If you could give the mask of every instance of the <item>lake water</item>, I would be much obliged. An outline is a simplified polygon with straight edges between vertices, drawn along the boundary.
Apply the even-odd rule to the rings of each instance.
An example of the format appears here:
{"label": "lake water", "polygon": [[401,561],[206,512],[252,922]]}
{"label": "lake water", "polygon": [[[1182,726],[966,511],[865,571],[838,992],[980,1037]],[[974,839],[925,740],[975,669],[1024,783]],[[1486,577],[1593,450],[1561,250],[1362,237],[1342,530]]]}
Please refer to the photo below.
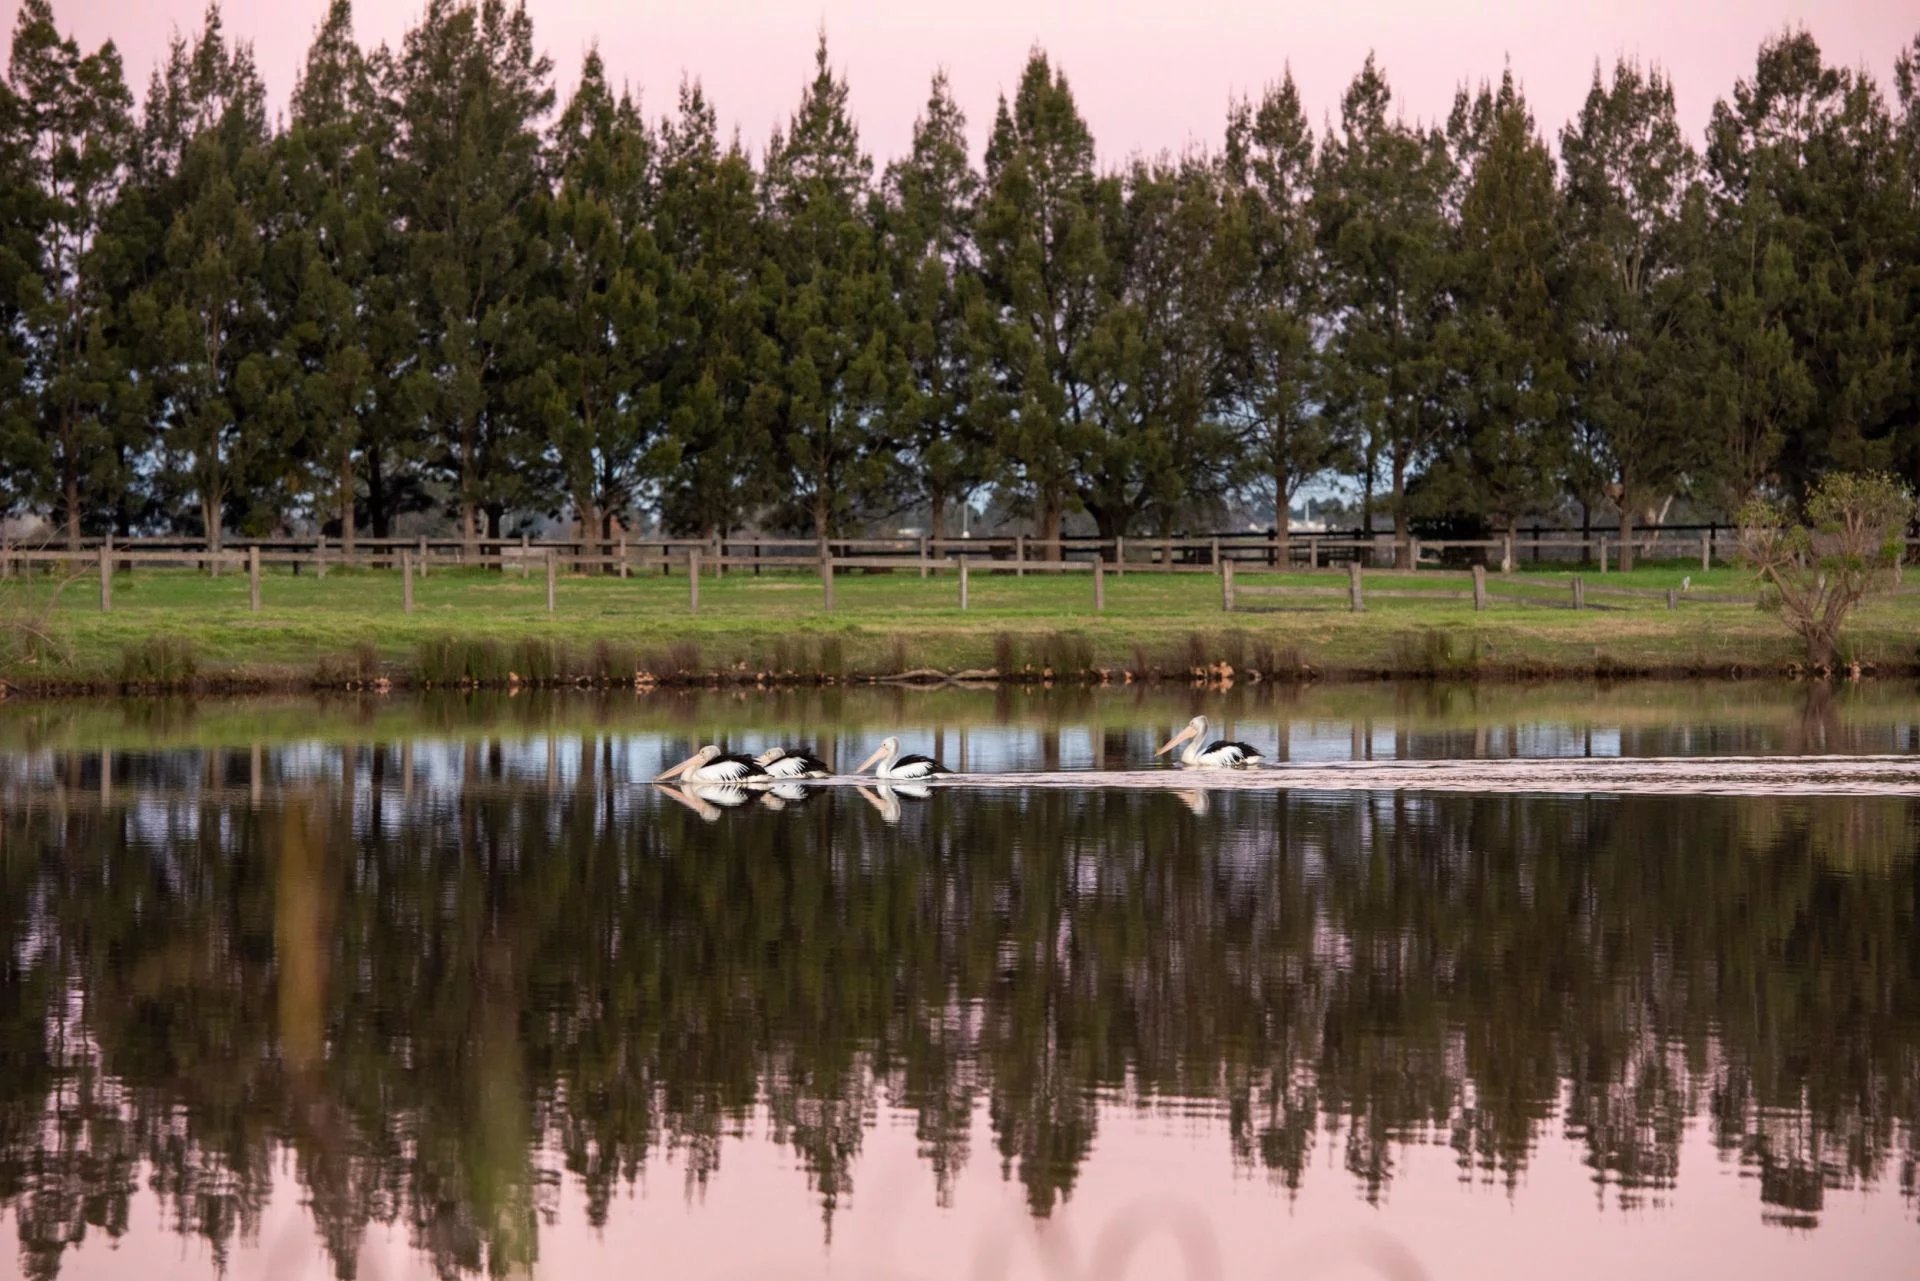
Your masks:
{"label": "lake water", "polygon": [[[918,691],[0,704],[0,1275],[120,1278],[225,1277],[1174,1278],[1899,1277],[1920,1272],[1920,692],[1726,683],[1706,686]],[[701,743],[806,743],[849,765],[891,732],[988,780],[916,796],[834,784],[778,806],[663,792],[648,779]],[[1287,763],[1221,789],[1169,785],[1151,751],[1195,711]]]}

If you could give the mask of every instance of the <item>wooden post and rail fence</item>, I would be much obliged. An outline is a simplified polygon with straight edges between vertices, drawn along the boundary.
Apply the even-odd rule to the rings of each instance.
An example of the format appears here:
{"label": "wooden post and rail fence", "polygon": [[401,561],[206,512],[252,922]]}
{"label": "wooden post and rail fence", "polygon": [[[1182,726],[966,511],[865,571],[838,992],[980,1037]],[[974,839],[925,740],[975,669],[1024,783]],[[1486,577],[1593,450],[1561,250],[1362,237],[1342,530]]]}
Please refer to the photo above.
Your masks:
{"label": "wooden post and rail fence", "polygon": [[[1607,578],[1616,537],[1461,540],[1358,538],[1295,534],[1282,549],[1271,535],[1217,535],[1146,540],[1062,538],[1057,559],[1036,559],[1025,535],[971,539],[804,539],[756,538],[556,540],[361,539],[351,549],[331,538],[230,540],[221,548],[179,538],[102,538],[73,549],[0,544],[0,578],[42,572],[72,576],[97,571],[101,612],[113,610],[115,576],[171,566],[217,575],[224,567],[245,570],[250,613],[262,611],[264,570],[311,571],[317,579],[349,570],[399,570],[403,612],[415,609],[415,576],[425,582],[431,569],[467,568],[529,576],[536,559],[544,569],[546,612],[557,613],[562,573],[593,573],[627,579],[638,573],[686,574],[688,613],[699,613],[702,579],[735,573],[805,573],[819,577],[823,609],[833,612],[837,575],[913,572],[922,580],[954,572],[959,609],[970,609],[973,574],[1090,573],[1093,612],[1106,611],[1108,573],[1209,574],[1218,577],[1223,611],[1247,608],[1251,602],[1345,597],[1350,612],[1365,612],[1367,599],[1471,600],[1475,611],[1516,604],[1587,608],[1589,600],[1664,600],[1669,610],[1696,601],[1750,602],[1753,597],[1673,587],[1610,587],[1579,574],[1558,588],[1516,571],[1519,552],[1549,550],[1554,564],[1575,564],[1575,554],[1596,552],[1600,578]],[[1715,532],[1669,537],[1660,549],[1710,567],[1717,552]],[[1281,572],[1345,575],[1345,585],[1249,582],[1247,574]],[[1908,540],[1909,557],[1920,549],[1920,540]]]}

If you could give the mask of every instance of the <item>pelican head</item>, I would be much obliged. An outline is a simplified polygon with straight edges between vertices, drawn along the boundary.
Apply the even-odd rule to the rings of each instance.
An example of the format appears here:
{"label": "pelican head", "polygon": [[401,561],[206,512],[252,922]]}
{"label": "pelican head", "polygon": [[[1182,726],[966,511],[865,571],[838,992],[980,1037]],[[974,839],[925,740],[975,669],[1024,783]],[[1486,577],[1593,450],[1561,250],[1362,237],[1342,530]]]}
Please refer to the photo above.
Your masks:
{"label": "pelican head", "polygon": [[898,737],[888,736],[879,746],[874,753],[858,766],[852,773],[862,773],[884,760],[888,760],[898,754],[900,744]]}
{"label": "pelican head", "polygon": [[1164,755],[1183,743],[1203,736],[1207,729],[1207,718],[1203,716],[1196,716],[1181,730],[1156,751],[1155,756]]}
{"label": "pelican head", "polygon": [[710,744],[701,748],[687,759],[656,776],[654,782],[662,782],[679,776],[691,769],[704,765],[720,754],[720,747]]}
{"label": "pelican head", "polygon": [[786,755],[785,748],[775,747],[767,750],[755,757],[755,761],[763,770]]}

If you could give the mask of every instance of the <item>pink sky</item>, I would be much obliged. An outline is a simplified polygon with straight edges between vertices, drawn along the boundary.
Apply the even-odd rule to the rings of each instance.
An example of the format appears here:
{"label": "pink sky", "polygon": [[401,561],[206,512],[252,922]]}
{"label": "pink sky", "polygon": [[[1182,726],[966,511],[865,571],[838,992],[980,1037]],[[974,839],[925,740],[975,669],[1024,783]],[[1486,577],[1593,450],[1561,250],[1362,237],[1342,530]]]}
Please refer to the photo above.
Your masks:
{"label": "pink sky", "polygon": [[[981,144],[999,92],[1012,89],[1028,48],[1038,42],[1066,69],[1106,161],[1218,140],[1229,94],[1256,91],[1290,63],[1317,128],[1370,49],[1375,50],[1405,111],[1423,117],[1442,115],[1460,81],[1496,77],[1509,59],[1549,135],[1579,108],[1597,57],[1610,64],[1620,53],[1656,62],[1671,70],[1683,123],[1698,136],[1715,100],[1751,69],[1762,37],[1799,24],[1812,31],[1831,61],[1870,70],[1890,96],[1892,59],[1920,32],[1920,8],[1907,0],[1460,0],[968,0],[937,4],[916,0],[528,0],[540,44],[552,56],[563,101],[585,49],[597,40],[612,75],[641,91],[651,116],[670,107],[683,70],[701,77],[727,124],[737,124],[756,153],[773,125],[786,119],[809,72],[814,34],[824,24],[869,149],[882,159],[903,150],[933,69],[944,65]],[[174,29],[197,31],[205,0],[53,0],[58,21],[89,46],[113,37],[139,93]],[[229,33],[252,41],[276,111],[281,108],[327,0],[228,0],[224,14]],[[360,0],[355,21],[363,43],[396,42],[424,6],[416,0]],[[19,0],[0,0],[8,32]]]}

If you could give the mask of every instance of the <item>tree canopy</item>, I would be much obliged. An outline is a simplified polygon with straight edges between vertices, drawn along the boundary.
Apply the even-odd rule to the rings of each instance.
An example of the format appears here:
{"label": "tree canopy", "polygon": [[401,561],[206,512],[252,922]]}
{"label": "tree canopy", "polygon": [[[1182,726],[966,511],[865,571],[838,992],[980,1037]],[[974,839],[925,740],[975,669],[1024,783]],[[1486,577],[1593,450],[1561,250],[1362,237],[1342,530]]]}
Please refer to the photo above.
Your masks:
{"label": "tree canopy", "polygon": [[1579,115],[1556,130],[1537,121],[1516,78],[1463,88],[1446,120],[1412,120],[1395,107],[1387,68],[1368,58],[1322,131],[1311,127],[1290,72],[1229,107],[1218,147],[1174,155],[1103,155],[1062,67],[1037,47],[976,138],[944,74],[934,75],[907,154],[876,166],[823,33],[789,119],[765,139],[726,138],[697,78],[658,112],[590,51],[576,86],[558,87],[529,15],[515,0],[432,0],[395,48],[360,45],[349,0],[331,0],[283,113],[271,110],[249,46],[227,36],[218,7],[172,47],[137,103],[112,43],[89,50],[62,33],[52,0],[24,0],[0,94],[0,514],[73,541],[108,532],[391,534],[398,520],[474,538],[566,520],[594,539],[649,526],[705,535],[752,528],[828,536],[903,525],[949,533],[957,504],[983,504],[1054,544],[1070,530],[1110,537],[1250,523],[1283,537],[1297,502],[1345,492],[1404,539],[1419,521],[1510,530],[1525,522],[1645,521],[1678,502],[1726,518],[1750,499],[1802,500],[1829,471],[1883,468],[1920,485],[1920,40],[1897,54],[1892,85],[1830,62],[1803,30],[1772,37],[1717,104],[1701,147],[1679,128],[1668,75],[1630,60],[1599,67]]}

